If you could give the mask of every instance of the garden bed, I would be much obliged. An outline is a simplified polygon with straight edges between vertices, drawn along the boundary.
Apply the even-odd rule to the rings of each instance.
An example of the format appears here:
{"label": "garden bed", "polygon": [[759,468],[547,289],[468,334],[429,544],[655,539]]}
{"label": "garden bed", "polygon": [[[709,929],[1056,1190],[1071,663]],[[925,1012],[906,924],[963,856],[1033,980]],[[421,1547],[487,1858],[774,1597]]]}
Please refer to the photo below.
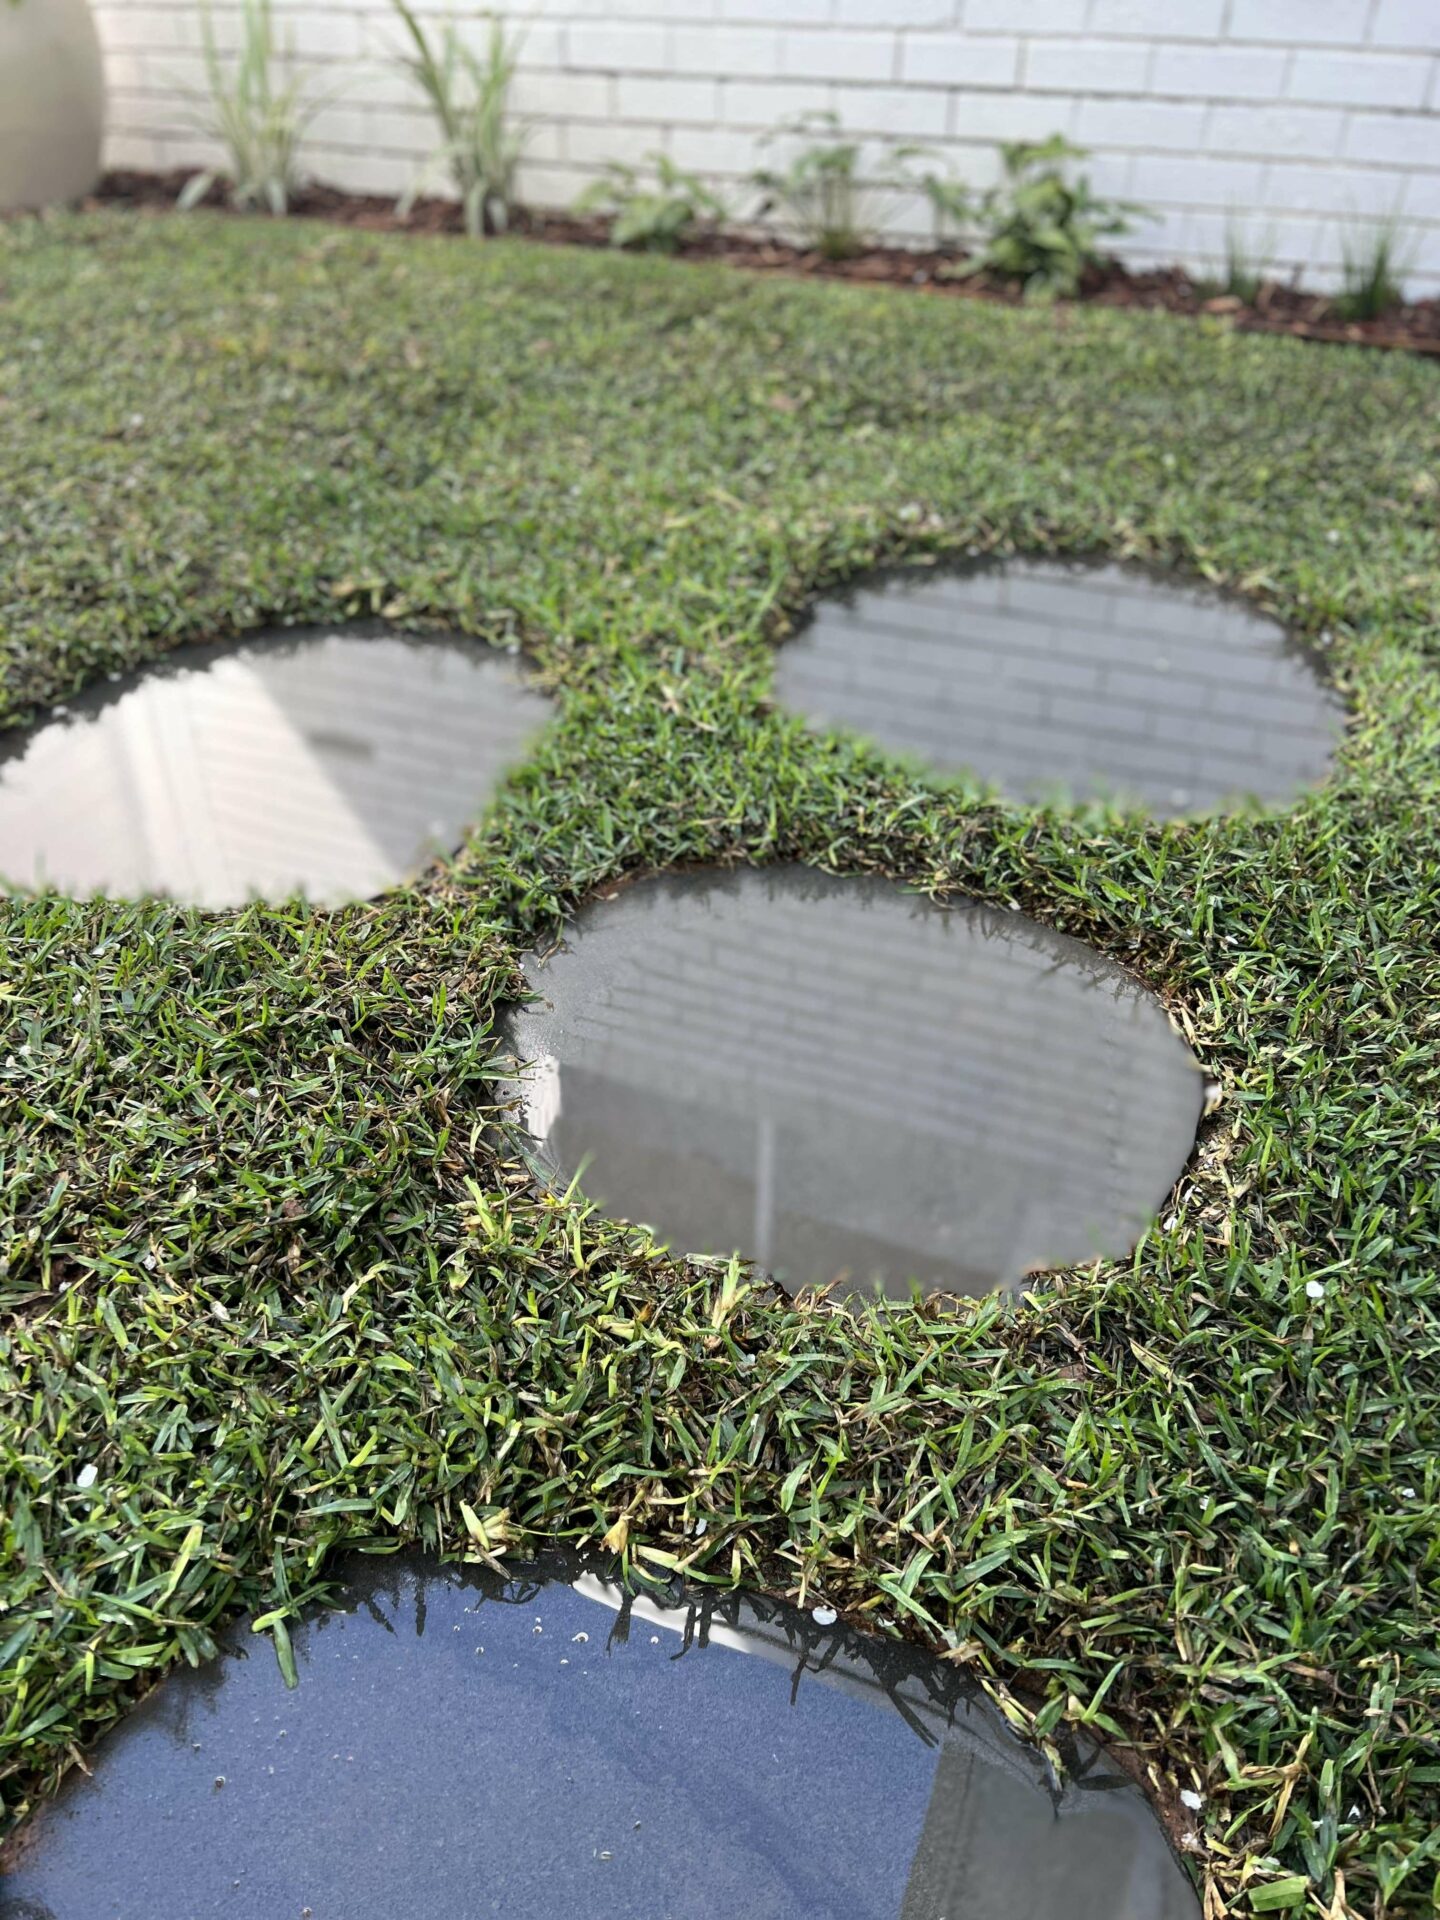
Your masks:
{"label": "garden bed", "polygon": [[[1418,358],[1329,354],[1144,312],[934,301],[517,241],[482,246],[206,214],[164,221],[114,211],[15,223],[0,233],[0,670],[11,724],[184,642],[359,615],[525,643],[558,712],[480,832],[415,886],[339,912],[16,899],[3,904],[0,1345],[4,1795],[17,1814],[169,1665],[204,1655],[240,1611],[283,1623],[328,1591],[339,1546],[492,1554],[604,1538],[639,1572],[762,1587],[944,1649],[1043,1741],[1069,1722],[1123,1745],[1220,1916],[1429,1914],[1440,1860],[1440,1346],[1435,1035],[1440,905],[1440,382]],[[1016,908],[1109,954],[1165,1000],[1220,1092],[1187,1173],[1134,1258],[1065,1274],[1019,1307],[933,1301],[861,1318],[742,1288],[538,1188],[487,1130],[503,1003],[524,950],[595,890],[649,869],[783,859]],[[1145,560],[1240,590],[1311,643],[1354,718],[1333,779],[1279,816],[1169,822],[983,802],[773,707],[773,649],[812,594],[887,561],[1023,551]]]}
{"label": "garden bed", "polygon": [[[1213,291],[1179,268],[1133,272],[1115,260],[1086,275],[1081,304],[1154,310],[1227,321],[1241,331],[1283,334],[1314,341],[1440,354],[1440,298],[1412,301],[1375,320],[1347,320],[1338,313],[1333,298],[1278,281],[1264,282],[1253,303]],[[869,247],[851,259],[833,260],[771,237],[710,231],[681,243],[675,257],[688,261],[719,261],[749,270],[900,286],[932,293],[1017,304],[1023,296],[1015,284],[986,274],[956,277],[965,255],[954,250]],[[392,197],[352,193],[316,183],[300,191],[291,213],[373,231],[464,234],[461,210],[454,200],[423,198],[402,219]],[[125,169],[106,174],[93,204],[171,211],[190,176],[185,169],[155,174]],[[586,246],[609,246],[610,217],[521,210],[514,223],[515,234],[544,242]],[[206,206],[224,208],[224,188],[217,183],[203,199]]]}

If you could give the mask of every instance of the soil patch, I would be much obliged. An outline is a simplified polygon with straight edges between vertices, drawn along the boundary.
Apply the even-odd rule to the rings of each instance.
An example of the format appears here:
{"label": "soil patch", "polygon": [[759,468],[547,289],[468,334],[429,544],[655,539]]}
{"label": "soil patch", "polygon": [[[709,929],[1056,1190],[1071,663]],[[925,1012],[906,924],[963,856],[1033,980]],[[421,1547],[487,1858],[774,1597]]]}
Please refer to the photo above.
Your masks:
{"label": "soil patch", "polygon": [[[1178,267],[1136,273],[1113,259],[1087,277],[1080,303],[1121,308],[1132,307],[1227,320],[1241,331],[1285,334],[1302,339],[1440,355],[1440,297],[1408,302],[1379,320],[1348,321],[1337,310],[1335,297],[1275,281],[1263,283],[1253,304],[1219,293]],[[1019,304],[1023,297],[1018,285],[986,274],[956,277],[966,258],[962,251],[874,247],[841,262],[767,236],[710,232],[689,241],[674,256],[682,260],[717,261],[751,270],[905,287],[933,294]],[[297,194],[291,214],[368,230],[464,234],[458,204],[438,198],[421,199],[404,220],[396,214],[394,199],[314,184]],[[172,210],[191,170],[181,169],[155,173],[124,169],[108,172],[86,206],[117,204],[151,210]],[[516,235],[551,244],[608,246],[610,218],[521,209],[510,231]],[[229,211],[223,187],[216,183],[200,204]]]}

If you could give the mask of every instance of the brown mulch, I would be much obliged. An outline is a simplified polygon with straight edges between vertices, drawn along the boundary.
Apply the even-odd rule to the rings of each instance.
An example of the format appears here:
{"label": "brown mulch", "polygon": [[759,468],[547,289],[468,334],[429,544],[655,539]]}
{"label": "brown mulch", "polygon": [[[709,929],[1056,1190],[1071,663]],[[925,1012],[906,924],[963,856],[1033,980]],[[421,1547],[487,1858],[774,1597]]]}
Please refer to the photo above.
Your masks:
{"label": "brown mulch", "polygon": [[[1317,341],[1440,355],[1440,297],[1408,302],[1378,320],[1350,321],[1339,316],[1333,298],[1277,282],[1264,283],[1253,305],[1214,292],[1179,268],[1134,273],[1113,260],[1088,276],[1079,299],[1088,304],[1225,318],[1239,330],[1282,334]],[[876,246],[848,260],[834,261],[774,239],[706,231],[681,247],[675,258],[722,262],[747,269],[906,287],[936,294],[1017,304],[1022,296],[1017,285],[983,274],[956,278],[963,254]],[[454,202],[436,198],[419,200],[405,220],[397,216],[393,199],[315,184],[304,189],[292,203],[291,214],[366,230],[462,234],[461,212]],[[190,174],[183,172],[111,171],[86,206],[119,205],[153,211],[171,211]],[[606,217],[518,210],[511,232],[547,244],[607,246],[610,223]],[[201,204],[225,209],[224,189],[217,183]]]}

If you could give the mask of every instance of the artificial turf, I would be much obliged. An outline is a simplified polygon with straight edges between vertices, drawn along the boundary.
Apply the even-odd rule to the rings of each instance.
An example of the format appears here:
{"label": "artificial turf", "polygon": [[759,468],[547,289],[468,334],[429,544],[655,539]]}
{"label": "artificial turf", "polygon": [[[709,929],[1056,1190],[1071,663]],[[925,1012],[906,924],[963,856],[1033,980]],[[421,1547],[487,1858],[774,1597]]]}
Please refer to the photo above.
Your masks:
{"label": "artificial turf", "polygon": [[[1001,309],[536,246],[372,236],[299,224],[106,215],[14,224],[0,233],[0,597],[5,717],[14,724],[99,674],[257,623],[376,613],[524,642],[557,695],[556,717],[480,832],[417,887],[343,912],[12,900],[3,905],[0,1343],[4,1528],[0,1764],[12,1816],[174,1659],[204,1657],[218,1621],[252,1608],[288,1659],[284,1620],[321,1595],[337,1542],[489,1552],[556,1535],[623,1546],[637,1569],[823,1596],[953,1651],[1047,1741],[1073,1721],[1133,1743],[1217,1916],[1428,1914],[1440,1874],[1440,1121],[1440,538],[1440,370],[1413,359],[1299,345],[1141,313]],[[785,857],[1017,906],[1112,953],[1166,998],[1222,1091],[1175,1199],[1131,1261],[1063,1277],[1015,1310],[931,1302],[862,1319],[793,1304],[720,1265],[683,1265],[582,1207],[539,1196],[487,1124],[496,999],[515,987],[515,956],[593,886],[644,867]],[[1174,825],[1008,807],[932,782],[850,739],[813,737],[766,702],[772,647],[807,593],[885,558],[976,551],[1079,551],[1177,564],[1248,593],[1317,646],[1353,717],[1333,782],[1282,816]]]}

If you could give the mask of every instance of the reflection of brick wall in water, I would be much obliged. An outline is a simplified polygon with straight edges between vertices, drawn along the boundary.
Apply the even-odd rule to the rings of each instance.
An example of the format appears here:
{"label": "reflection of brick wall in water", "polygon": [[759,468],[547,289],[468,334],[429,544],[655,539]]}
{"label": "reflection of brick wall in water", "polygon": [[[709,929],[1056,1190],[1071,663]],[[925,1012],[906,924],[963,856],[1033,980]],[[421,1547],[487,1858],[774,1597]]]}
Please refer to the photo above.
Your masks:
{"label": "reflection of brick wall in water", "polygon": [[1184,811],[1244,795],[1282,799],[1323,776],[1338,728],[1338,706],[1271,623],[1232,603],[1152,582],[1116,567],[1088,569],[1030,564],[963,574],[902,576],[818,607],[812,624],[781,653],[776,676],[782,698],[822,722],[851,726],[889,747],[917,752],[944,768],[973,770],[1016,792],[1120,793]]}
{"label": "reflection of brick wall in water", "polygon": [[451,843],[482,808],[492,783],[545,715],[540,697],[511,688],[509,663],[477,652],[348,634],[281,648],[254,646],[199,670],[156,674],[90,718],[36,738],[0,783],[0,847],[15,860],[41,836],[56,880],[125,893],[147,884],[211,905],[243,899],[252,887],[287,890],[299,879],[327,895],[366,893],[391,882],[431,843]]}
{"label": "reflection of brick wall in water", "polygon": [[[1184,1159],[1199,1093],[1186,1055],[1158,1007],[1112,975],[1098,975],[996,930],[995,916],[899,913],[885,893],[839,888],[816,899],[737,893],[721,881],[709,897],[638,888],[603,907],[580,937],[583,961],[572,977],[535,975],[542,991],[564,995],[558,1027],[521,1047],[560,1055],[562,1114],[567,1070],[609,1082],[607,1136],[627,1135],[615,1151],[631,1164],[646,1144],[665,1156],[670,1183],[686,1151],[704,1152],[730,1178],[755,1180],[755,1117],[773,1122],[778,1204],[922,1249],[972,1254],[966,1265],[1003,1262],[1038,1238],[1071,1249],[1078,1220],[1143,1224]],[[596,1153],[591,1193],[603,1193],[606,1140],[578,1137],[571,1108],[566,1154]],[[663,1228],[662,1196],[631,1204]]]}
{"label": "reflection of brick wall in water", "polygon": [[288,719],[323,764],[328,782],[362,814],[373,841],[397,864],[409,862],[426,836],[426,822],[416,829],[416,794],[421,790],[443,837],[459,838],[454,829],[475,820],[490,797],[491,788],[547,714],[540,695],[521,691],[513,662],[477,643],[377,640],[346,647],[342,677],[319,647],[298,650],[281,661],[257,652],[251,666],[260,682],[273,687]]}
{"label": "reflection of brick wall in water", "polygon": [[584,1163],[583,1190],[601,1209],[647,1223],[676,1251],[723,1256],[736,1252],[781,1275],[790,1285],[825,1284],[841,1275],[889,1278],[902,1293],[905,1280],[961,1292],[985,1292],[1016,1270],[1015,1241],[1031,1223],[1013,1191],[1006,1166],[897,1127],[874,1128],[864,1117],[819,1106],[745,1114],[728,1112],[699,1090],[689,1099],[569,1066],[562,1071],[563,1110],[546,1143],[557,1164],[567,1171]]}

